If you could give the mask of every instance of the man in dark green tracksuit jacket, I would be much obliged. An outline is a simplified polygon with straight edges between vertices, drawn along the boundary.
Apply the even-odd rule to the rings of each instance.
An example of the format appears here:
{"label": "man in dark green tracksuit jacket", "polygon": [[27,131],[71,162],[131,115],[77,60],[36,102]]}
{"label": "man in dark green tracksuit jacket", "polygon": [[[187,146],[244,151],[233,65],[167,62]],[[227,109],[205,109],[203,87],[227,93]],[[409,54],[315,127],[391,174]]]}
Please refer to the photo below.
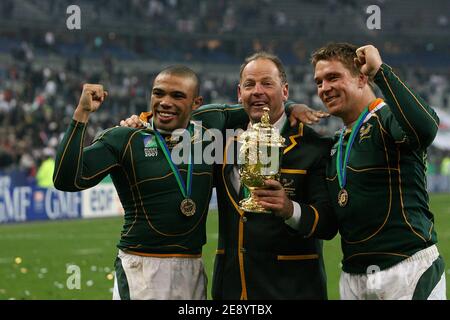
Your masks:
{"label": "man in dark green tracksuit jacket", "polygon": [[262,114],[262,107],[269,106],[271,123],[278,128],[286,140],[281,166],[281,176],[280,183],[272,180],[268,181],[269,190],[260,190],[256,192],[262,205],[273,212],[272,214],[243,212],[238,206],[240,195],[240,184],[237,169],[230,154],[237,150],[236,137],[232,137],[227,141],[224,154],[224,163],[216,167],[215,174],[219,212],[219,239],[213,275],[212,295],[214,299],[327,299],[325,271],[322,254],[322,243],[320,239],[331,239],[337,232],[337,226],[328,197],[324,177],[331,141],[321,137],[312,129],[302,124],[292,129],[287,122],[283,106],[288,96],[288,86],[283,66],[277,57],[263,53],[248,58],[242,66],[239,88],[239,98],[252,122],[259,122]]}
{"label": "man in dark green tracksuit jacket", "polygon": [[[377,49],[371,45],[358,48],[349,44],[337,43],[318,49],[313,55],[312,62],[315,68],[315,79],[320,97],[331,114],[342,118],[345,126],[337,135],[331,152],[332,156],[327,169],[328,188],[333,206],[338,217],[339,229],[342,238],[343,268],[340,284],[341,299],[445,299],[445,272],[444,263],[435,245],[437,241],[433,215],[429,209],[425,170],[427,151],[437,132],[439,120],[434,111],[427,103],[403,83],[381,59]],[[370,85],[373,80],[387,100],[377,99]]]}

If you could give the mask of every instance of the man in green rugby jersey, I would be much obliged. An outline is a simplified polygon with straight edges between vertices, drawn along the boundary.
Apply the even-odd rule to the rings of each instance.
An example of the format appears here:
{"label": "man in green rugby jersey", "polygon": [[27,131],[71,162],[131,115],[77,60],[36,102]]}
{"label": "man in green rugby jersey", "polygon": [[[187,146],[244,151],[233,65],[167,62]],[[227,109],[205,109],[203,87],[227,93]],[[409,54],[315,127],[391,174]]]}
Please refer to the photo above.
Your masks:
{"label": "man in green rugby jersey", "polygon": [[[439,120],[434,111],[423,99],[406,86],[382,60],[377,49],[371,45],[360,47],[344,43],[332,43],[315,51],[312,56],[318,94],[331,115],[341,117],[345,126],[336,136],[327,170],[328,190],[338,219],[343,255],[343,270],[340,281],[340,294],[342,299],[446,299],[444,262],[436,246],[437,238],[427,192],[425,166],[428,146],[432,143],[438,129]],[[377,85],[385,97],[385,101],[375,96],[372,83]]]}
{"label": "man in green rugby jersey", "polygon": [[[85,84],[71,123],[58,149],[53,179],[55,188],[66,191],[79,191],[95,186],[107,175],[111,175],[125,212],[123,228],[118,246],[119,251],[115,264],[116,275],[113,299],[206,299],[206,279],[201,254],[206,239],[205,224],[211,194],[213,177],[213,165],[189,161],[175,164],[171,156],[171,150],[178,141],[174,141],[173,130],[186,129],[188,133],[189,156],[193,155],[194,146],[201,142],[195,137],[202,137],[204,131],[211,127],[218,128],[233,127],[247,118],[241,107],[225,111],[219,108],[207,111],[202,123],[191,121],[191,111],[202,103],[197,75],[185,66],[174,66],[162,70],[154,80],[150,103],[154,115],[152,127],[139,129],[117,127],[106,130],[89,146],[83,149],[83,140],[89,116],[100,107],[107,95],[102,86],[97,84]],[[204,149],[208,144],[200,144]]]}

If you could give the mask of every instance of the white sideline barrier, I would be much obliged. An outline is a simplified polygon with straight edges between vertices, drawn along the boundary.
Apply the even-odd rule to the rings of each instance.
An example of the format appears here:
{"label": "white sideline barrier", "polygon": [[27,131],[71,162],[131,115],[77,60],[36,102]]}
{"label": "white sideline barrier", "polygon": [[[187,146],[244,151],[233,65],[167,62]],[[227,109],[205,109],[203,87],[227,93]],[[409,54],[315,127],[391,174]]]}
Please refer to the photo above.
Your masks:
{"label": "white sideline barrier", "polygon": [[[64,192],[51,188],[42,188],[31,185],[14,185],[10,176],[0,176],[0,224],[48,220],[55,220],[123,216],[124,211],[113,183],[102,183],[92,188],[79,192]],[[217,200],[214,188],[209,208],[213,210],[217,209]]]}
{"label": "white sideline barrier", "polygon": [[114,185],[111,183],[103,183],[82,192],[82,202],[81,217],[86,218],[107,217],[123,215],[124,211]]}

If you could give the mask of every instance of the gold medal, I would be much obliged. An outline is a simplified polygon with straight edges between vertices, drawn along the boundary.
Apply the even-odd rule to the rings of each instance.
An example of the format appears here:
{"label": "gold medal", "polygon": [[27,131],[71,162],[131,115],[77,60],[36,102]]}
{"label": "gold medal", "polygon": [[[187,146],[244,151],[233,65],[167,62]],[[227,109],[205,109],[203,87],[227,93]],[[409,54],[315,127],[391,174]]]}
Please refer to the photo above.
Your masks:
{"label": "gold medal", "polygon": [[181,202],[180,207],[181,211],[184,215],[189,217],[194,215],[194,214],[196,210],[196,206],[195,202],[191,199],[190,198],[186,198]]}
{"label": "gold medal", "polygon": [[339,191],[338,196],[338,203],[340,207],[345,207],[347,205],[348,199],[348,192],[343,188]]}

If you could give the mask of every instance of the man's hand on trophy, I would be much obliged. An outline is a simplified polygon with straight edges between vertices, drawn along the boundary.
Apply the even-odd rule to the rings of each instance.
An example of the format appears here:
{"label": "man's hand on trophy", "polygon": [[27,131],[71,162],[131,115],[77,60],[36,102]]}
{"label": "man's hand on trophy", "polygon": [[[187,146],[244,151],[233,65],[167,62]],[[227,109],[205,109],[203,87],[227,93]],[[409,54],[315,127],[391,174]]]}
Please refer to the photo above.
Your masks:
{"label": "man's hand on trophy", "polygon": [[279,181],[273,180],[265,180],[265,189],[255,189],[253,193],[257,202],[266,209],[272,211],[276,215],[281,217],[285,219],[289,219],[292,216],[294,208],[291,200],[287,196],[283,187]]}
{"label": "man's hand on trophy", "polygon": [[309,125],[318,123],[322,118],[326,118],[330,116],[330,114],[320,110],[315,110],[311,108],[304,104],[293,104],[289,107],[290,111],[289,121],[292,128],[300,122],[304,123]]}
{"label": "man's hand on trophy", "polygon": [[124,120],[121,120],[120,122],[120,126],[124,127],[139,128],[143,127],[143,125],[139,118],[140,117],[136,115],[132,115],[132,116]]}

